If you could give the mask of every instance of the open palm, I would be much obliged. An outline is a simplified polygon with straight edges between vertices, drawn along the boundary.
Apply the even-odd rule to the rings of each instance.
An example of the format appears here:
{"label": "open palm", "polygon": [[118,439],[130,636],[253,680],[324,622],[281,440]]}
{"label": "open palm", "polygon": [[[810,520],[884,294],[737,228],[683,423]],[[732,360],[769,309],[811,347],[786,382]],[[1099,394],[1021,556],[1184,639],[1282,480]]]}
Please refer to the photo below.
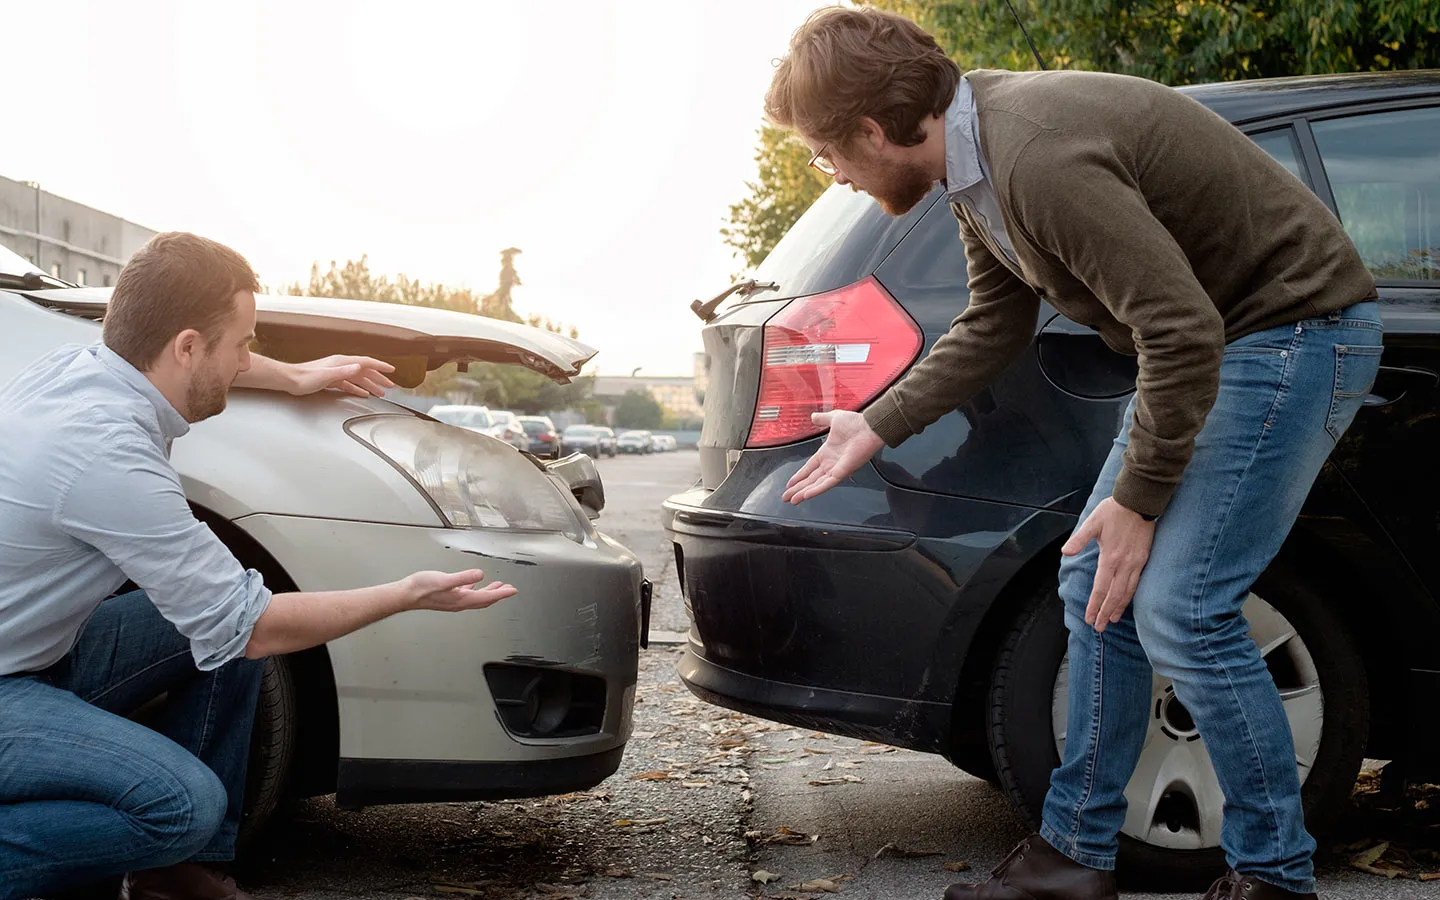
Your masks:
{"label": "open palm", "polygon": [[884,442],[870,427],[861,413],[839,410],[812,414],[812,421],[819,426],[828,426],[830,430],[823,445],[790,479],[783,495],[783,501],[796,504],[819,495],[847,478],[862,466],[884,446]]}

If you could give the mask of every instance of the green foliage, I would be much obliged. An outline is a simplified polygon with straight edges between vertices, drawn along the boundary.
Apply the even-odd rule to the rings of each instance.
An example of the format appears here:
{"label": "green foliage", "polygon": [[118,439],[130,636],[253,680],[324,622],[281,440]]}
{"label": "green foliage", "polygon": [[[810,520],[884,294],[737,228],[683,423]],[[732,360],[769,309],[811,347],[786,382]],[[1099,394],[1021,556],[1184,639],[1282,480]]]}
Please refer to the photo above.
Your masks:
{"label": "green foliage", "polygon": [[830,179],[808,165],[812,152],[794,133],[767,123],[758,132],[760,142],[756,156],[759,167],[759,180],[745,184],[751,195],[730,207],[730,226],[720,230],[725,242],[735,248],[735,254],[750,268],[757,266],[789,228],[830,183]]}
{"label": "green foliage", "polygon": [[[1015,7],[1048,66],[1132,74],[1174,85],[1276,76],[1431,67],[1440,63],[1440,4],[1432,0],[1192,0],[1185,2],[1138,0],[1015,0]],[[928,29],[963,69],[990,67],[1032,70],[1036,63],[1005,3],[947,0],[872,0],[873,5],[909,16]]]}
{"label": "green foliage", "polygon": [[[402,273],[394,278],[370,272],[367,255],[340,265],[332,261],[327,272],[321,273],[318,263],[313,265],[309,282],[285,285],[280,292],[291,295],[353,299],[437,308],[520,322],[512,304],[511,289],[522,284],[514,267],[514,257],[521,252],[517,247],[501,251],[501,267],[497,291],[482,296],[469,289],[413,280]],[[492,363],[471,363],[463,374],[456,363],[449,363],[428,374],[418,393],[441,396],[457,392],[468,395],[472,402],[529,415],[579,406],[592,394],[594,376],[583,376],[564,386],[521,366]],[[524,320],[529,325],[578,338],[578,330],[537,314]]]}
{"label": "green foliage", "polygon": [[658,401],[648,392],[633,388],[621,397],[615,409],[615,423],[618,427],[636,429],[658,429],[664,420],[664,410]]}
{"label": "green foliage", "polygon": [[[1274,76],[1434,67],[1440,66],[1440,0],[1129,0],[1014,0],[1015,7],[1048,67],[1127,73],[1174,85]],[[730,223],[721,233],[748,267],[758,265],[828,181],[804,166],[808,159],[803,143],[768,124],[760,130],[758,182],[747,184],[751,196],[731,207]],[[988,68],[1035,69],[1034,59],[1004,0],[872,0],[872,5],[911,17],[928,29],[963,69]]]}

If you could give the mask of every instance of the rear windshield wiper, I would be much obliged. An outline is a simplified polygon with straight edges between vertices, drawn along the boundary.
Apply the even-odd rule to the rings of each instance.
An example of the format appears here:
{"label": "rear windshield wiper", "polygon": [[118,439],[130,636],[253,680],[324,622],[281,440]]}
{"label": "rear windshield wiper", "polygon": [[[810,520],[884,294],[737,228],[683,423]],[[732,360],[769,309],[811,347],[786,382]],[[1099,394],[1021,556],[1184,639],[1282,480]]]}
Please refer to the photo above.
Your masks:
{"label": "rear windshield wiper", "polygon": [[698,299],[692,302],[691,308],[702,321],[708,323],[716,317],[716,310],[727,298],[734,294],[744,297],[764,291],[779,291],[779,285],[774,282],[759,282],[752,278],[731,286],[716,296],[702,303]]}
{"label": "rear windshield wiper", "polygon": [[25,290],[39,290],[63,288],[73,288],[78,286],[52,276],[35,272],[30,272],[22,275],[18,275],[10,273],[0,273],[0,288],[5,288]]}

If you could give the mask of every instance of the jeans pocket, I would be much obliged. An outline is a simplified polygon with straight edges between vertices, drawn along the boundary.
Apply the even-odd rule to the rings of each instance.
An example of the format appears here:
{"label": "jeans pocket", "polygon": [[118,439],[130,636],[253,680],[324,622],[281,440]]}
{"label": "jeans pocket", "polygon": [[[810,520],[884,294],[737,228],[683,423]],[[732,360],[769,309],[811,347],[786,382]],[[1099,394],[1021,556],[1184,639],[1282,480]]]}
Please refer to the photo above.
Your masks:
{"label": "jeans pocket", "polygon": [[1378,374],[1380,360],[1383,350],[1382,346],[1364,346],[1336,344],[1334,348],[1335,356],[1335,371],[1331,405],[1326,424],[1326,429],[1337,443],[1362,405],[1364,398],[1372,388]]}

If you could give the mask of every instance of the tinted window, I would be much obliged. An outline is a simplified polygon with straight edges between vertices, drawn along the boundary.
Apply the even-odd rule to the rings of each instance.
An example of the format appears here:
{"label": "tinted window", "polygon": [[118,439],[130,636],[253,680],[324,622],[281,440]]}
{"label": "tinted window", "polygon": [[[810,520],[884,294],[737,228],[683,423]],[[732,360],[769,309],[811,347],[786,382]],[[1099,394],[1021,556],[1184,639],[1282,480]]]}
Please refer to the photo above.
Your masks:
{"label": "tinted window", "polygon": [[[823,193],[777,244],[752,276],[760,281],[773,281],[780,286],[779,296],[800,296],[824,292],[848,285],[870,275],[900,239],[931,205],[939,193],[938,188],[906,215],[898,218],[887,215],[870,196],[839,185],[834,185]],[[758,298],[774,298],[777,294],[759,294]]]}
{"label": "tinted window", "polygon": [[1297,178],[1309,186],[1309,182],[1300,165],[1298,150],[1292,128],[1284,128],[1252,135],[1252,139],[1268,154],[1278,161]]}
{"label": "tinted window", "polygon": [[548,430],[548,426],[542,422],[525,420],[521,422],[526,433],[532,435],[544,433]]}
{"label": "tinted window", "polygon": [[1412,281],[1440,281],[1440,107],[1374,113],[1311,123],[1314,134],[1334,194],[1339,217],[1376,278]]}

